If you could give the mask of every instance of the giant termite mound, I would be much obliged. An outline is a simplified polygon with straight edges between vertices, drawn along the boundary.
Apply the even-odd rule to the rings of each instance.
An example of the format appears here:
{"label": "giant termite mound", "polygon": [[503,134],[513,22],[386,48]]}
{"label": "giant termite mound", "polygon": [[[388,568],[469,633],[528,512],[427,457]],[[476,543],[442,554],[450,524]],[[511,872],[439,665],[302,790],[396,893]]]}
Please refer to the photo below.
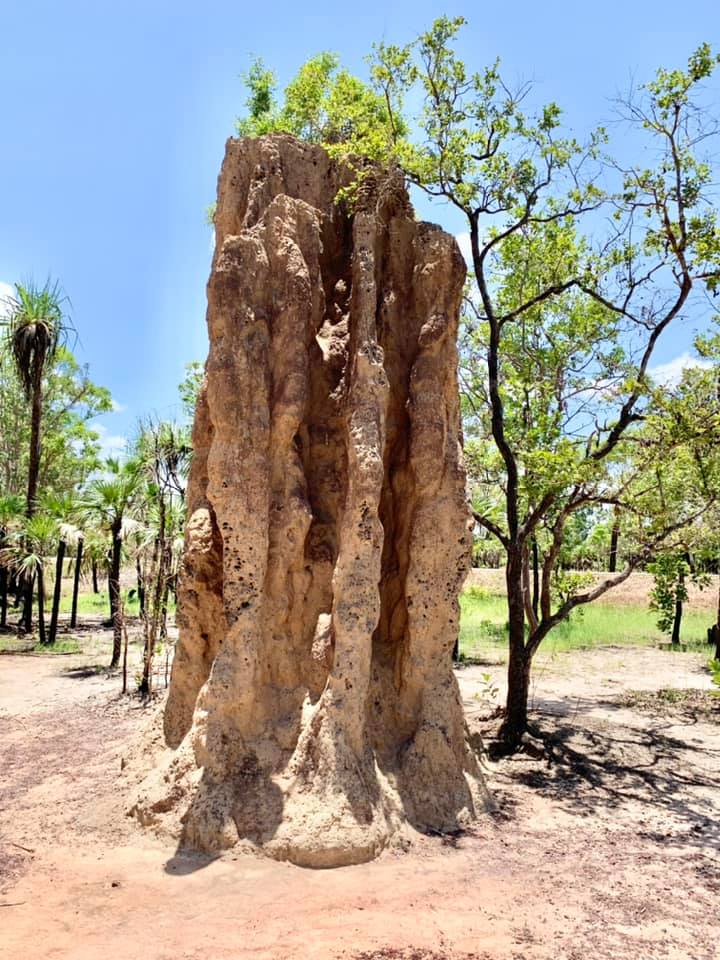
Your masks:
{"label": "giant termite mound", "polygon": [[436,226],[415,221],[402,178],[369,169],[351,206],[336,199],[356,174],[318,147],[280,135],[229,142],[219,182],[215,255],[208,287],[209,356],[196,414],[183,574],[179,594],[179,637],[165,714],[163,751],[134,797],[133,811],[142,822],[172,830],[182,844],[210,851],[246,841],[276,857],[315,867],[367,861],[403,823],[429,831],[452,831],[475,817],[484,803],[481,773],[469,745],[450,655],[458,632],[458,594],[469,566],[471,540],[460,435],[456,335],[465,267],[455,240]]}

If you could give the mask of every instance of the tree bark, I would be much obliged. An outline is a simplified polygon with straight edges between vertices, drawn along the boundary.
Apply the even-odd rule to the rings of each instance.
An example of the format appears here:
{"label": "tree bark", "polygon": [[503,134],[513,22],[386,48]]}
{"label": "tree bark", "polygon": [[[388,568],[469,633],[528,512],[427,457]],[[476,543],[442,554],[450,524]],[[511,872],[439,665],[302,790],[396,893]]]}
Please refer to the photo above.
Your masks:
{"label": "tree bark", "polygon": [[[8,572],[6,567],[0,565],[0,627],[5,628],[7,625],[8,580]],[[0,533],[0,547],[3,547],[5,543],[5,528]]]}
{"label": "tree bark", "polygon": [[47,640],[44,617],[44,573],[42,564],[39,564],[37,569],[38,599],[38,612],[39,638],[41,644],[46,644]]}
{"label": "tree bark", "polygon": [[511,645],[508,668],[508,691],[505,716],[499,735],[503,748],[509,752],[517,750],[521,745],[523,737],[527,730],[529,687],[532,658],[528,651],[522,648],[517,644]]}
{"label": "tree bark", "polygon": [[506,751],[514,751],[519,747],[527,727],[527,707],[531,658],[527,653],[525,647],[525,612],[523,582],[523,547],[512,544],[507,551],[506,578],[508,606],[509,648],[508,677],[508,687],[505,716],[499,732],[499,740]]}
{"label": "tree bark", "polygon": [[83,549],[83,538],[79,537],[77,545],[73,586],[73,591],[70,627],[75,628],[77,624],[77,612],[79,588],[80,577]]}
{"label": "tree bark", "polygon": [[715,659],[720,661],[720,579],[719,577],[718,590],[718,597],[716,621],[716,638]]}
{"label": "tree bark", "polygon": [[20,620],[23,629],[28,633],[32,633],[33,616],[32,612],[33,600],[34,572],[33,574],[25,574],[23,578],[22,590],[23,594],[23,611]]}
{"label": "tree bark", "polygon": [[616,519],[613,524],[611,531],[608,572],[615,573],[617,569],[618,548],[619,534],[619,521]]}
{"label": "tree bark", "polygon": [[97,563],[95,559],[92,559],[91,563],[92,581],[93,593],[98,595],[99,591],[98,578]]}
{"label": "tree bark", "polygon": [[539,565],[539,553],[537,541],[535,537],[532,538],[532,562],[533,576],[532,599],[532,606],[536,621],[539,613],[539,598],[540,588]]}
{"label": "tree bark", "polygon": [[139,613],[141,617],[145,614],[145,583],[142,570],[139,552],[136,556],[136,566],[137,588],[139,607]]}
{"label": "tree bark", "polygon": [[60,539],[58,545],[58,549],[56,561],[56,568],[49,636],[49,644],[54,644],[56,639],[61,595],[62,583],[63,566],[66,548],[66,543],[64,539]]}
{"label": "tree bark", "polygon": [[[678,598],[675,603],[674,616],[671,639],[671,644],[675,646],[680,644],[680,631],[683,612],[683,604],[682,600]],[[682,592],[685,578],[682,569],[679,574],[678,592]]]}
{"label": "tree bark", "polygon": [[7,572],[6,568],[0,566],[0,627],[5,628],[7,625],[7,597],[8,593]]}
{"label": "tree bark", "polygon": [[31,430],[28,476],[26,514],[29,519],[34,515],[37,496],[37,489],[40,466],[41,450],[42,387],[42,366],[36,360],[32,393]]}
{"label": "tree bark", "polygon": [[113,628],[113,650],[110,668],[118,667],[120,661],[122,642],[122,627],[120,609],[120,577],[122,545],[120,524],[114,524],[112,530],[112,548],[108,582],[109,588]]}

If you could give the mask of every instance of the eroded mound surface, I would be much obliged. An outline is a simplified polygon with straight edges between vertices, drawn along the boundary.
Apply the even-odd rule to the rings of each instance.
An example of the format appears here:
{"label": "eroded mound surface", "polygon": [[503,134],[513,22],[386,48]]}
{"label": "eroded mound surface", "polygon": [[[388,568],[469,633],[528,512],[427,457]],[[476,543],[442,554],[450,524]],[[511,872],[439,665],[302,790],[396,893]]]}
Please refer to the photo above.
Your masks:
{"label": "eroded mound surface", "polygon": [[190,846],[213,851],[246,840],[277,857],[320,867],[373,858],[402,823],[437,831],[452,830],[474,818],[483,803],[481,775],[468,743],[450,654],[458,632],[458,593],[469,568],[471,541],[460,436],[456,336],[465,266],[454,239],[438,228],[415,220],[401,178],[368,175],[352,214],[335,197],[353,175],[318,147],[276,136],[229,142],[219,184],[216,252],[208,288],[209,357],[196,415],[184,571],[179,598],[180,635],[164,722],[160,756],[134,798],[133,809],[142,822],[169,829]]}

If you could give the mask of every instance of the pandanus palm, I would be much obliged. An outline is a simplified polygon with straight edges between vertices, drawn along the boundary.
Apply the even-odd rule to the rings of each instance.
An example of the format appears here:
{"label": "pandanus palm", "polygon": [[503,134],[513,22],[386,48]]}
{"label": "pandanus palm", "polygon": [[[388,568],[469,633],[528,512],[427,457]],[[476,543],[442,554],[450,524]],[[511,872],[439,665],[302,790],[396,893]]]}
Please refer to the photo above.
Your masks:
{"label": "pandanus palm", "polygon": [[22,519],[24,504],[21,497],[13,495],[0,496],[0,628],[7,627],[7,615],[8,595],[13,577],[13,572],[6,560],[5,549],[9,544],[11,535],[18,527]]}
{"label": "pandanus palm", "polygon": [[43,378],[56,353],[58,346],[63,343],[71,326],[64,311],[67,300],[58,284],[49,280],[42,287],[32,283],[26,285],[16,284],[16,294],[7,301],[7,339],[15,370],[31,407],[31,429],[27,491],[26,514],[31,517],[35,510],[41,454],[41,437],[43,398]]}
{"label": "pandanus palm", "polygon": [[[15,370],[31,407],[31,423],[26,505],[26,517],[31,518],[35,512],[42,450],[41,442],[43,399],[43,378],[56,353],[58,346],[63,343],[71,327],[64,311],[67,300],[58,283],[48,280],[42,287],[34,283],[16,284],[15,296],[9,298],[6,303],[7,339]],[[24,621],[26,629],[30,630],[32,619],[32,596],[33,578],[26,580],[26,589]]]}
{"label": "pandanus palm", "polygon": [[6,537],[6,543],[2,551],[1,562],[26,583],[32,584],[37,578],[39,635],[41,643],[47,643],[44,614],[45,586],[45,568],[48,558],[53,555],[56,546],[60,528],[56,520],[46,514],[38,514],[24,520],[21,527]]}
{"label": "pandanus palm", "polygon": [[113,627],[113,650],[111,668],[119,664],[122,641],[122,625],[120,605],[120,578],[124,525],[130,516],[142,487],[142,477],[139,466],[134,460],[123,463],[110,458],[105,465],[106,474],[89,485],[83,504],[85,513],[93,519],[111,536],[110,566],[108,579]]}

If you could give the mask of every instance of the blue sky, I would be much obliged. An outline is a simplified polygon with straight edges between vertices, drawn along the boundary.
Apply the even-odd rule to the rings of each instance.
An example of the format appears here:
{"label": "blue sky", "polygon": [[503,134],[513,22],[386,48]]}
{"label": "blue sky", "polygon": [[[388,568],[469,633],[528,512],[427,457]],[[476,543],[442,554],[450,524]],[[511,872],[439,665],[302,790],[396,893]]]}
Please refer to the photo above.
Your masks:
{"label": "blue sky", "polygon": [[[367,0],[355,5],[320,3],[135,0],[0,0],[0,105],[2,109],[2,147],[0,151],[0,282],[51,275],[61,281],[73,304],[72,316],[80,337],[77,353],[96,381],[109,387],[120,409],[102,418],[101,427],[108,448],[132,431],[138,416],[153,411],[164,417],[178,412],[176,388],[188,360],[205,358],[205,290],[211,251],[210,229],[204,222],[204,209],[213,200],[224,144],[245,97],[238,75],[256,53],[275,69],[282,84],[310,54],[326,49],[337,52],[348,67],[363,74],[363,58],[374,41],[405,42],[441,13],[462,14],[470,20],[460,44],[469,62],[478,67],[500,55],[508,78],[535,80],[540,99],[560,102],[572,127],[579,135],[611,114],[609,98],[627,88],[631,78],[645,80],[658,65],[680,65],[703,39],[720,48],[720,6],[716,0],[686,0],[680,5],[662,0],[606,0],[601,5],[568,1],[439,4],[428,0]],[[663,344],[657,360],[666,364],[689,350],[691,338],[688,328],[672,333]],[[424,206],[418,212],[427,219],[444,219],[444,212]],[[463,230],[459,221],[445,221],[454,232]]]}

